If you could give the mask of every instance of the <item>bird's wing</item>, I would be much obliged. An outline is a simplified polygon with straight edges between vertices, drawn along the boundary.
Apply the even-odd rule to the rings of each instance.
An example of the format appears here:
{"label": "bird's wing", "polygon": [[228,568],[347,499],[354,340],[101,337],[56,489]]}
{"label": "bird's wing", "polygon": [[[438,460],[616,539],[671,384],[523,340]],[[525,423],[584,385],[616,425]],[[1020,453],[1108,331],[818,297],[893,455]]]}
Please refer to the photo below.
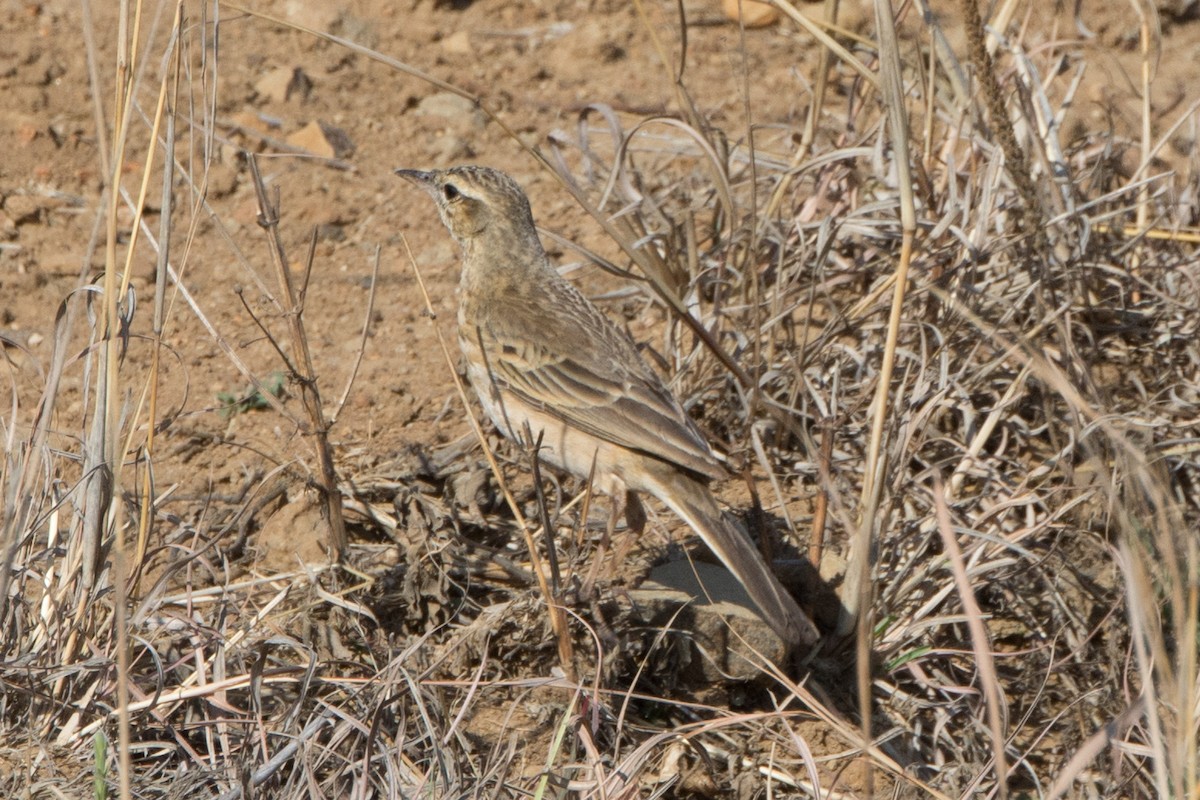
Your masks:
{"label": "bird's wing", "polygon": [[713,479],[727,474],[705,439],[658,376],[642,360],[631,340],[571,287],[562,293],[554,293],[536,316],[512,314],[491,317],[481,322],[476,331],[463,333],[478,336],[493,380],[502,391],[506,390],[566,424],[601,439],[651,455]]}

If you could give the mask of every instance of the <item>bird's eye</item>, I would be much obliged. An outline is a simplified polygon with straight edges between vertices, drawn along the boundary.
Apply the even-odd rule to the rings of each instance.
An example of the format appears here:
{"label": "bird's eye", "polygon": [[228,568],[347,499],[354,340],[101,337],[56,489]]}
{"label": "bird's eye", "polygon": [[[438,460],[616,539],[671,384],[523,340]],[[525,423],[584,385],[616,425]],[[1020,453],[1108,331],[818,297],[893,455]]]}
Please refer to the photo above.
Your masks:
{"label": "bird's eye", "polygon": [[443,188],[443,193],[446,200],[452,201],[460,197],[461,195],[460,191],[452,184],[446,184]]}

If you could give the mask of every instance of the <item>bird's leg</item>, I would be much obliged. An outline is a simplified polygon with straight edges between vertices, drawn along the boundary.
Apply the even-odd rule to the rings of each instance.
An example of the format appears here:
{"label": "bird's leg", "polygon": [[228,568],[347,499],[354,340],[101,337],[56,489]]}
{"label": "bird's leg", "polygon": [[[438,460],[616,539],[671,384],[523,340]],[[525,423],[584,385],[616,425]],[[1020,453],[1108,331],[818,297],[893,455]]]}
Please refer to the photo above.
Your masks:
{"label": "bird's leg", "polygon": [[[645,510],[635,492],[627,490],[612,495],[610,507],[610,515],[604,534],[593,558],[592,567],[585,582],[583,597],[590,597],[604,562],[607,551],[612,542],[616,539],[615,556],[611,564],[623,564],[635,541],[643,531],[647,520]],[[615,536],[617,522],[624,516],[628,532],[635,535],[626,535],[617,541]]]}
{"label": "bird's leg", "polygon": [[622,564],[626,563],[629,552],[644,531],[647,520],[645,509],[636,493],[628,489],[624,495],[624,514],[628,533],[617,542],[613,563]]}
{"label": "bird's leg", "polygon": [[539,452],[541,447],[544,431],[539,431],[535,440],[527,421],[525,427],[525,442],[533,442],[532,447],[528,450],[540,519],[546,543],[548,560],[551,572],[551,582],[552,594],[556,597],[560,595],[563,589],[554,538],[554,528],[552,527],[544,491],[541,480]]}
{"label": "bird's leg", "polygon": [[595,587],[601,567],[605,560],[612,527],[612,520],[616,515],[612,514],[608,525],[591,559],[591,566],[581,588],[581,597],[589,601],[595,598]]}
{"label": "bird's leg", "polygon": [[604,563],[606,554],[615,532],[617,522],[626,512],[628,497],[633,496],[631,492],[616,492],[611,497],[609,520],[592,559],[592,565],[581,590],[581,596],[585,598],[591,598],[602,566]]}

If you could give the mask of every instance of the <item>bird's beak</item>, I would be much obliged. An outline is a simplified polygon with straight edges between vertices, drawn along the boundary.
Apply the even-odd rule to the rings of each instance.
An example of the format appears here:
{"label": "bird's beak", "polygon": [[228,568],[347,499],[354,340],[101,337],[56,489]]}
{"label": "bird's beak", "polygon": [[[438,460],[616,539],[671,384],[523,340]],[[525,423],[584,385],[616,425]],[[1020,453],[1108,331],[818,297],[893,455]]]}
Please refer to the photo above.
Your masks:
{"label": "bird's beak", "polygon": [[395,174],[424,189],[431,192],[435,190],[435,175],[433,172],[408,169],[395,169]]}

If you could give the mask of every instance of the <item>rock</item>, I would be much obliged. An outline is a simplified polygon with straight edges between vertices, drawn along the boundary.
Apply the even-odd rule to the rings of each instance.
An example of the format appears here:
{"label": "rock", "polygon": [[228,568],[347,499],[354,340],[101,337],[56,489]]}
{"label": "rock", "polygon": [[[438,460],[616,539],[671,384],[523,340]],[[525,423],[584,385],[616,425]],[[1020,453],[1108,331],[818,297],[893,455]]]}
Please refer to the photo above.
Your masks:
{"label": "rock", "polygon": [[280,67],[269,72],[257,81],[254,88],[258,97],[273,102],[284,102],[297,95],[302,100],[307,100],[312,90],[312,81],[300,67]]}
{"label": "rock", "polygon": [[345,131],[330,124],[320,121],[314,121],[287,137],[287,143],[319,156],[327,158],[346,158],[353,154],[355,145]]}
{"label": "rock", "polygon": [[239,181],[239,171],[236,167],[218,160],[210,169],[208,176],[208,190],[210,198],[217,199],[229,196],[236,191]]}
{"label": "rock", "polygon": [[321,565],[329,562],[329,544],[332,535],[317,498],[306,495],[296,500],[289,502],[276,512],[265,522],[252,543],[261,554],[261,566],[274,571],[293,571],[307,564]]}
{"label": "rock", "polygon": [[342,37],[368,48],[377,49],[379,44],[380,37],[377,28],[377,21],[372,17],[359,17],[347,11],[343,11],[334,25],[329,28],[330,31]]}
{"label": "rock", "polygon": [[45,213],[51,209],[61,206],[61,202],[57,202],[54,198],[21,194],[11,195],[4,199],[3,208],[6,215],[15,226],[43,221]]}
{"label": "rock", "polygon": [[288,89],[292,76],[292,69],[285,67],[280,67],[270,71],[260,78],[254,85],[254,90],[258,98],[273,102],[282,102],[287,99]]}
{"label": "rock", "polygon": [[701,680],[710,683],[755,680],[763,674],[763,659],[782,666],[788,654],[786,645],[759,614],[745,590],[731,573],[721,566],[681,560],[663,565],[652,571],[649,579],[629,594],[646,625],[658,627],[669,624],[688,632],[698,654],[695,660]]}
{"label": "rock", "polygon": [[438,139],[435,148],[434,163],[447,164],[458,162],[473,158],[476,154],[474,149],[466,138],[453,133],[447,133]]}
{"label": "rock", "polygon": [[444,91],[427,96],[418,102],[416,113],[423,115],[431,115],[442,116],[450,118],[471,113],[477,108],[472,100],[452,92]]}
{"label": "rock", "polygon": [[342,17],[344,10],[336,3],[312,2],[308,0],[290,0],[285,5],[287,19],[298,24],[311,29],[324,32],[332,31]]}
{"label": "rock", "polygon": [[739,15],[746,28],[758,28],[765,27],[775,24],[779,19],[780,13],[774,6],[753,0],[722,0],[722,8],[727,18],[736,23],[739,19]]}
{"label": "rock", "polygon": [[461,127],[481,129],[486,126],[487,117],[472,100],[451,92],[439,92],[424,98],[418,103],[414,113],[420,116],[441,117]]}
{"label": "rock", "polygon": [[455,55],[467,55],[472,54],[473,50],[468,31],[464,30],[460,30],[442,39],[440,43],[442,49],[445,53]]}

